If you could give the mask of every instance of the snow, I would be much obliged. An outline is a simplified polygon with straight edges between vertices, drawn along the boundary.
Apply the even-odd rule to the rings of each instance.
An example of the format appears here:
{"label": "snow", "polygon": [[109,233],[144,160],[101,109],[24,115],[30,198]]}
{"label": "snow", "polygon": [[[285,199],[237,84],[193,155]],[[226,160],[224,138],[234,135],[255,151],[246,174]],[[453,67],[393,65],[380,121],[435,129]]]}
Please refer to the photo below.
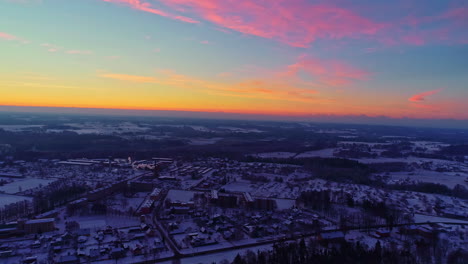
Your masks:
{"label": "snow", "polygon": [[413,149],[419,148],[423,148],[427,149],[427,151],[432,153],[438,151],[444,147],[447,147],[451,145],[449,144],[445,144],[440,142],[424,141],[409,141],[414,145]]}
{"label": "snow", "polygon": [[458,184],[463,185],[468,187],[468,184],[464,181],[468,177],[468,173],[449,173],[433,171],[425,170],[419,170],[412,172],[393,172],[388,174],[392,179],[399,180],[404,180],[408,178],[412,181],[430,182],[435,183],[443,184],[451,188]]}
{"label": "snow", "polygon": [[[75,221],[79,223],[81,229],[87,229],[95,230],[104,228],[109,225],[115,228],[127,227],[131,226],[135,226],[140,224],[139,218],[135,217],[127,216],[112,216],[114,215],[107,216],[103,215],[101,216],[98,215],[94,216],[77,216],[67,217],[64,221]],[[60,222],[57,226],[62,226],[62,230],[65,231],[64,222]]]}
{"label": "snow", "polygon": [[359,162],[368,164],[375,163],[391,163],[395,162],[412,163],[417,163],[419,164],[427,162],[431,162],[435,164],[444,165],[452,164],[453,162],[448,161],[444,160],[436,159],[422,158],[410,156],[411,157],[399,158],[387,158],[383,157],[372,159],[373,158],[352,159],[353,160],[359,161]]}
{"label": "snow", "polygon": [[346,141],[342,141],[337,143],[340,145],[346,145],[350,144],[359,145],[365,145],[371,147],[379,146],[380,145],[384,146],[385,145],[391,145],[391,143],[372,142],[360,142]]}
{"label": "snow", "polygon": [[301,158],[320,157],[334,157],[334,154],[335,148],[328,148],[326,149],[318,150],[305,152],[300,154],[295,157],[297,158]]}
{"label": "snow", "polygon": [[170,190],[167,195],[168,196],[166,197],[172,201],[189,202],[192,200],[195,193],[196,192],[181,190]]}
{"label": "snow", "polygon": [[220,137],[216,138],[203,138],[191,139],[189,144],[194,145],[207,145],[214,144],[221,140],[223,138],[219,138]]}
{"label": "snow", "polygon": [[257,129],[248,129],[235,127],[223,126],[222,126],[217,128],[221,129],[230,130],[231,132],[242,133],[260,133],[265,132]]}
{"label": "snow", "polygon": [[20,187],[22,192],[27,190],[36,188],[40,186],[45,186],[54,181],[49,179],[43,179],[31,178],[29,179],[20,180],[0,186],[0,192],[2,192],[10,194],[14,194],[20,192]]}
{"label": "snow", "polygon": [[6,131],[17,132],[24,130],[27,130],[33,128],[41,128],[45,125],[0,125],[0,129],[2,129]]}
{"label": "snow", "polygon": [[199,126],[191,125],[192,126],[188,126],[195,130],[201,132],[212,132],[212,130],[203,126]]}
{"label": "snow", "polygon": [[274,199],[276,202],[278,211],[279,210],[283,210],[290,209],[295,206],[295,200],[291,199]]}
{"label": "snow", "polygon": [[31,201],[32,201],[32,198],[30,197],[13,195],[0,193],[0,208],[1,208],[12,203],[14,203],[26,200]]}
{"label": "snow", "polygon": [[[182,259],[177,263],[184,264],[210,263],[214,262],[218,263],[225,259],[229,261],[233,261],[237,254],[244,254],[249,250],[254,252],[261,251],[271,250],[273,244],[265,244],[267,245],[256,246],[243,249],[238,249],[219,252],[211,254],[185,258]],[[170,264],[174,263],[172,260],[170,261],[161,262],[161,264]]]}
{"label": "snow", "polygon": [[[116,133],[120,134],[121,133],[144,132],[150,129],[146,127],[140,127],[139,125],[129,122],[123,122],[116,125],[109,125],[100,123],[88,122],[81,124],[76,124],[74,123],[64,124],[74,128],[70,129],[66,129],[66,131],[71,131],[75,132],[79,134],[112,134]],[[55,129],[54,132],[58,132]],[[51,132],[53,131],[48,131]]]}
{"label": "snow", "polygon": [[415,222],[417,223],[436,222],[458,223],[464,224],[468,224],[468,221],[459,220],[457,219],[440,217],[427,215],[419,214],[415,214],[414,217]]}
{"label": "snow", "polygon": [[258,189],[254,186],[256,185],[251,184],[248,182],[232,182],[234,183],[230,183],[222,187],[223,188],[227,191],[234,192],[248,192],[253,191]]}
{"label": "snow", "polygon": [[262,153],[256,154],[257,157],[262,158],[290,158],[296,155],[296,153],[288,152],[269,152],[267,153]]}

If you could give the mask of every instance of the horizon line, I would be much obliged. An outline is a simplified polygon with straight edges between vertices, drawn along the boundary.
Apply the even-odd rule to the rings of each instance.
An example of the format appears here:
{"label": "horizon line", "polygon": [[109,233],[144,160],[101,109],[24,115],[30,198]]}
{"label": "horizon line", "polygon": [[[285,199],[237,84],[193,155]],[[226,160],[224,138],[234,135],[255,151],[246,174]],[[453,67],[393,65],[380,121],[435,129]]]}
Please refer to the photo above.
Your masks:
{"label": "horizon line", "polygon": [[233,120],[260,121],[308,122],[362,125],[377,125],[392,126],[438,128],[445,128],[468,129],[468,119],[444,118],[438,118],[434,119],[428,118],[398,117],[393,117],[381,115],[377,116],[371,116],[363,114],[359,115],[319,114],[312,114],[294,115],[290,114],[282,115],[278,114],[233,112],[219,111],[185,110],[163,109],[141,109],[117,108],[83,107],[39,106],[0,105],[0,112],[7,113],[50,114],[93,115],[96,116],[123,116],[146,117],[188,118],[204,119]]}

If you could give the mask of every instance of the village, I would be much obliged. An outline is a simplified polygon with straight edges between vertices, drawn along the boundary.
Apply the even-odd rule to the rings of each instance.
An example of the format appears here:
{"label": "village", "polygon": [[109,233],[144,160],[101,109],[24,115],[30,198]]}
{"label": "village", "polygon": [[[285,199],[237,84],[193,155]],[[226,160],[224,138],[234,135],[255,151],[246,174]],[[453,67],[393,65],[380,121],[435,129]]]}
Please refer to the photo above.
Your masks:
{"label": "village", "polygon": [[466,246],[468,204],[466,200],[447,196],[406,191],[394,191],[358,184],[339,183],[311,177],[301,166],[259,162],[244,162],[213,158],[186,161],[169,158],[153,158],[149,160],[113,159],[38,160],[34,162],[11,161],[4,165],[0,173],[4,181],[1,195],[12,199],[0,210],[2,222],[0,233],[1,240],[0,255],[3,263],[106,263],[111,260],[117,263],[147,263],[202,256],[233,249],[243,249],[306,238],[320,242],[325,247],[343,241],[359,241],[371,249],[378,242],[385,246],[403,247],[412,241],[421,241],[428,244],[448,241],[453,248]]}

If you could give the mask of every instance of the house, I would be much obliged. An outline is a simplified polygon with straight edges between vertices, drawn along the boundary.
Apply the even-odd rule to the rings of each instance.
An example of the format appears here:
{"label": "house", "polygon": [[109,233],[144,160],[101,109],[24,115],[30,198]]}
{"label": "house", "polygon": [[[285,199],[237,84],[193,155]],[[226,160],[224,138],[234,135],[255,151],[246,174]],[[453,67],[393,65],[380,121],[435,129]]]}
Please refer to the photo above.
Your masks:
{"label": "house", "polygon": [[388,230],[384,229],[380,229],[376,231],[376,234],[380,236],[381,237],[390,237],[391,232]]}

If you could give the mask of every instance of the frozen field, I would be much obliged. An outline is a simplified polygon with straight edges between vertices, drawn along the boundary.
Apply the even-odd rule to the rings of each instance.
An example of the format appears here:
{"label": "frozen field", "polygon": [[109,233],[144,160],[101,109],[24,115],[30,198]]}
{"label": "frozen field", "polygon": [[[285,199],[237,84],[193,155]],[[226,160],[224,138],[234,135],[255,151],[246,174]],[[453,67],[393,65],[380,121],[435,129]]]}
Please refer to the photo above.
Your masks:
{"label": "frozen field", "polygon": [[302,153],[296,156],[295,158],[301,158],[320,157],[334,157],[334,154],[335,148],[329,148],[325,149],[313,151],[310,151]]}
{"label": "frozen field", "polygon": [[222,126],[217,128],[222,129],[228,130],[232,132],[239,133],[260,133],[265,132],[257,129],[249,129],[234,127]]}
{"label": "frozen field", "polygon": [[195,192],[190,191],[178,190],[170,190],[167,195],[167,199],[169,199],[172,201],[189,202],[193,199]]}
{"label": "frozen field", "polygon": [[413,149],[419,148],[423,148],[432,153],[438,151],[443,148],[446,147],[450,146],[450,144],[445,144],[440,142],[422,141],[411,141],[414,145]]}
{"label": "frozen field", "polygon": [[194,145],[208,145],[217,143],[218,141],[222,139],[223,138],[199,138],[197,139],[191,139],[189,144]]}
{"label": "frozen field", "polygon": [[[67,221],[75,221],[79,223],[81,228],[88,228],[92,230],[102,229],[109,225],[115,228],[127,227],[132,226],[139,225],[140,222],[138,217],[124,216],[73,216],[67,218]],[[61,229],[65,230],[64,221],[58,224]]]}
{"label": "frozen field", "polygon": [[257,157],[262,158],[290,158],[296,155],[296,153],[290,152],[270,152],[268,153],[260,153],[256,155]]}
{"label": "frozen field", "polygon": [[253,191],[257,189],[254,185],[249,182],[232,182],[234,183],[230,183],[222,187],[223,188],[227,191],[234,192],[249,192]]}
{"label": "frozen field", "polygon": [[176,262],[172,260],[170,261],[161,262],[161,264],[171,264],[175,263],[186,264],[210,263],[214,262],[219,263],[223,260],[233,261],[237,254],[244,254],[249,250],[253,252],[271,250],[273,243],[264,245],[252,247],[242,249],[232,250],[215,253],[204,255],[192,257],[185,258],[181,259]]}
{"label": "frozen field", "polygon": [[55,180],[44,179],[40,179],[33,178],[29,179],[24,179],[20,180],[0,186],[0,192],[3,192],[9,194],[14,194],[23,191],[36,188],[41,186],[45,186],[54,181]]}
{"label": "frozen field", "polygon": [[356,145],[365,145],[371,147],[379,146],[380,145],[384,146],[385,145],[391,145],[391,143],[387,143],[373,142],[363,142],[345,141],[340,141],[342,142],[338,142],[338,144],[343,145],[353,144]]}
{"label": "frozen field", "polygon": [[7,205],[9,204],[18,202],[26,200],[31,201],[32,201],[32,199],[31,197],[21,196],[12,195],[0,193],[0,208],[2,208]]}
{"label": "frozen field", "polygon": [[[116,133],[117,134],[133,132],[146,132],[149,128],[140,126],[136,124],[129,122],[124,122],[119,124],[113,125],[109,125],[98,123],[94,123],[90,122],[86,123],[80,124],[73,123],[65,124],[73,128],[71,129],[66,129],[66,130],[75,132],[79,134],[112,134]],[[59,132],[58,130],[53,132]]]}
{"label": "frozen field", "polygon": [[375,163],[390,163],[397,162],[410,163],[414,163],[421,164],[427,162],[431,162],[435,165],[448,165],[457,164],[456,162],[444,160],[436,159],[423,158],[410,156],[411,157],[403,158],[387,158],[383,157],[372,159],[374,158],[371,158],[351,159],[354,160],[359,161],[359,162],[368,164]]}
{"label": "frozen field", "polygon": [[414,217],[414,219],[416,223],[434,222],[438,222],[457,223],[468,224],[468,221],[465,221],[456,219],[440,217],[425,215],[419,214],[415,214]]}
{"label": "frozen field", "polygon": [[468,183],[464,181],[468,176],[468,174],[464,173],[457,173],[441,172],[422,170],[411,172],[412,173],[406,172],[397,172],[389,173],[390,177],[395,180],[404,180],[408,178],[409,180],[414,181],[429,182],[443,184],[451,188],[458,184],[468,187]]}
{"label": "frozen field", "polygon": [[0,125],[0,129],[2,129],[6,131],[17,132],[24,130],[26,130],[34,128],[40,128],[44,126],[45,125]]}

